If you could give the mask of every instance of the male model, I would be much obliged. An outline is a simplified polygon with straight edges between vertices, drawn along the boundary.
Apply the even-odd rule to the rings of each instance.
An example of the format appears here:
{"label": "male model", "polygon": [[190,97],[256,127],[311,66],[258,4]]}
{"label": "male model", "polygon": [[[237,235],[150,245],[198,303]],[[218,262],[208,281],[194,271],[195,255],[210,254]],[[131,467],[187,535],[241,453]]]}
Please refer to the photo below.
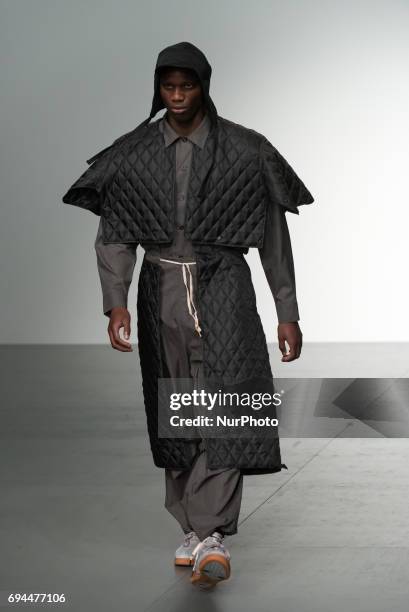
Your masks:
{"label": "male model", "polygon": [[[138,340],[148,432],[155,466],[165,469],[166,496],[164,505],[177,520],[186,536],[175,554],[175,564],[192,566],[191,583],[209,587],[230,576],[230,554],[223,542],[224,535],[236,534],[242,494],[243,475],[273,473],[287,467],[282,463],[278,436],[219,438],[166,438],[158,436],[158,379],[190,379],[199,386],[205,380],[216,381],[222,388],[261,391],[274,387],[266,341],[258,312],[250,271],[244,256],[252,246],[258,248],[263,268],[274,298],[278,317],[278,338],[283,362],[299,358],[302,344],[291,245],[285,214],[286,210],[298,214],[298,206],[314,202],[313,197],[285,159],[262,134],[220,117],[209,94],[211,67],[203,53],[191,43],[183,42],[162,49],[156,62],[152,108],[148,119],[88,160],[90,166],[63,197],[63,202],[87,209],[101,217],[95,244],[102,288],[104,313],[109,317],[108,331],[112,347],[120,351],[130,351],[131,318],[126,303],[135,264],[137,244],[141,244],[145,251],[138,283]],[[167,114],[155,121],[150,120],[164,107]],[[123,327],[125,340],[119,335]]]}

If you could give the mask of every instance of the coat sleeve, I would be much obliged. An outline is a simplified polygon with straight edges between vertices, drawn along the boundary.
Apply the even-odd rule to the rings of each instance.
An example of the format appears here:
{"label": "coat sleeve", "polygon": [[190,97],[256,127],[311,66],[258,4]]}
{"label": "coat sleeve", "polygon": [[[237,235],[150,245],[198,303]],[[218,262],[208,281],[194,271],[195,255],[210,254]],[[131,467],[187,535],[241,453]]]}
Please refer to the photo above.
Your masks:
{"label": "coat sleeve", "polygon": [[302,181],[290,165],[274,146],[266,139],[261,142],[260,153],[265,183],[269,196],[274,203],[295,214],[299,214],[298,207],[305,204],[310,204],[315,201],[313,197]]}
{"label": "coat sleeve", "polygon": [[294,266],[290,235],[285,215],[286,210],[277,204],[273,204],[268,207],[264,240],[264,244],[259,250],[260,259],[274,300],[279,323],[294,322],[300,320],[296,293],[296,286]]}
{"label": "coat sleeve", "polygon": [[133,277],[134,268],[136,263],[136,257],[137,243],[125,243],[127,244],[116,243],[104,244],[102,234],[102,219],[100,219],[96,238],[94,243],[97,259],[97,264],[101,285],[103,300],[103,311],[105,315],[109,317],[113,307],[122,307],[127,308],[128,300],[128,293]]}

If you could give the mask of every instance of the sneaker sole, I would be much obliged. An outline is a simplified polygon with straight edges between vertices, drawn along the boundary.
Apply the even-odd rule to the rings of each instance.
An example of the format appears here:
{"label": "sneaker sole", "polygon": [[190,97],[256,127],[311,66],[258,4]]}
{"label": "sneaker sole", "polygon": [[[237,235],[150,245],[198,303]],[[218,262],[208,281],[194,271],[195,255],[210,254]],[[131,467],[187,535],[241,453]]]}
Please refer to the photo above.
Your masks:
{"label": "sneaker sole", "polygon": [[190,579],[191,583],[200,586],[214,586],[219,582],[228,579],[230,576],[230,561],[223,556],[214,554],[215,555],[208,555],[200,563],[197,571],[193,573]]}
{"label": "sneaker sole", "polygon": [[194,562],[194,558],[180,558],[176,557],[174,561],[174,564],[178,566],[193,566]]}

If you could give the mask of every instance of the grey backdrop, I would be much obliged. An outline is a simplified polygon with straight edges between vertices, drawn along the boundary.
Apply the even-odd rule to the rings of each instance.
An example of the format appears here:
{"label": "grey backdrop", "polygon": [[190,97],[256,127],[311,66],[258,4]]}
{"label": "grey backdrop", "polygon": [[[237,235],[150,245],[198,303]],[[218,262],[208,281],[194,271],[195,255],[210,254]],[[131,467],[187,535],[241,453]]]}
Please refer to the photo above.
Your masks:
{"label": "grey backdrop", "polygon": [[[295,2],[218,0],[128,1],[2,0],[0,18],[1,86],[1,294],[2,298],[1,343],[107,342],[106,325],[93,245],[99,218],[92,214],[61,203],[61,196],[86,167],[86,159],[148,116],[153,92],[153,68],[158,53],[164,46],[187,39],[202,48],[213,67],[211,94],[221,115],[265,134],[291,163],[316,198],[315,205],[300,208],[300,217],[287,215],[292,235],[302,330],[307,341],[409,341],[407,269],[408,183],[409,3],[402,1],[301,1]],[[258,305],[269,342],[275,340],[276,314],[256,250],[248,255],[258,296]],[[130,294],[130,310],[135,316],[137,266]],[[131,339],[136,341],[136,318]]]}

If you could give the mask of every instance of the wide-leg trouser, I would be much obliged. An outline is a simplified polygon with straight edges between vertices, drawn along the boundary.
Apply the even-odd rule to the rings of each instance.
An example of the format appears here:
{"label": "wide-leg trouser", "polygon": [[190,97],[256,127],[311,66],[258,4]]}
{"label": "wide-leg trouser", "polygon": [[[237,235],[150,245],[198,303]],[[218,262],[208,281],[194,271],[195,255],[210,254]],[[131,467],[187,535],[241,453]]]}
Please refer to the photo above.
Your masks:
{"label": "wide-leg trouser", "polygon": [[[216,530],[228,536],[236,533],[243,491],[243,476],[239,468],[210,469],[206,468],[206,440],[192,440],[186,443],[195,445],[196,453],[192,467],[188,470],[165,469],[165,482],[166,486],[165,507],[176,519],[184,532],[195,531],[201,541]],[[189,292],[185,283],[191,279],[193,310],[195,306],[200,326],[200,314],[197,302],[197,276],[195,263],[190,265],[188,271],[185,265],[185,281],[183,273],[183,266],[179,263],[172,263],[147,254],[147,258],[161,265],[160,302],[161,351],[165,377],[178,378],[192,378],[195,384],[199,385],[203,372],[203,353],[202,340],[195,328],[195,320],[193,315],[189,313]]]}

